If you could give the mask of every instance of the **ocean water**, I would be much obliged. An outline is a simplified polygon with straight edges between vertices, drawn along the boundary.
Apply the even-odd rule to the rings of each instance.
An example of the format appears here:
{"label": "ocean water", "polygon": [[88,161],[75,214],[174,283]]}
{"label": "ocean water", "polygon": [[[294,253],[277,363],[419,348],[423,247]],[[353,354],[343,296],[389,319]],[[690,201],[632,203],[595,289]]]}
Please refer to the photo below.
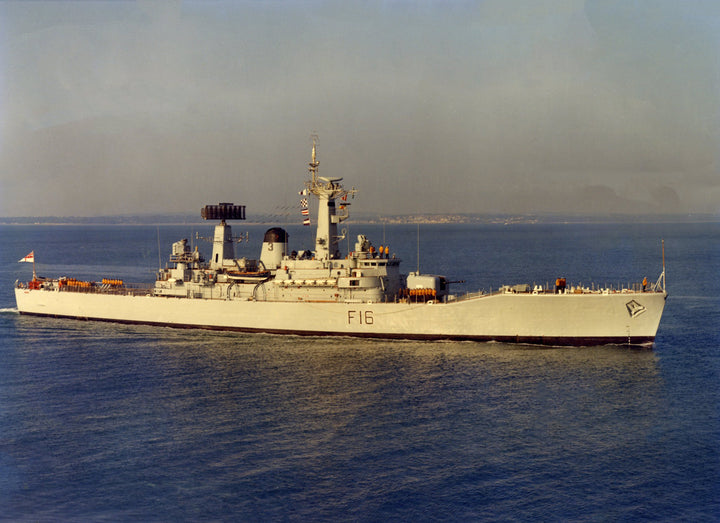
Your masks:
{"label": "ocean water", "polygon": [[[418,230],[422,271],[446,274],[463,291],[497,288],[500,284],[553,282],[560,275],[574,282],[618,285],[657,277],[662,269],[660,238],[666,239],[668,302],[653,350],[611,346],[583,348],[543,348],[499,343],[415,342],[239,334],[111,324],[19,316],[14,308],[13,281],[30,279],[32,265],[16,261],[34,249],[40,275],[152,281],[160,248],[164,265],[171,242],[212,231],[206,226],[0,226],[0,498],[0,519],[18,521],[302,520],[306,521],[467,520],[622,520],[711,521],[720,519],[720,223],[671,224],[425,225]],[[417,267],[418,233],[416,226],[352,226],[349,237],[365,231],[375,244],[387,243],[409,272]],[[238,245],[238,254],[257,258],[264,226],[236,226],[235,233],[249,231],[251,242]],[[289,226],[291,250],[310,247],[312,230]]]}

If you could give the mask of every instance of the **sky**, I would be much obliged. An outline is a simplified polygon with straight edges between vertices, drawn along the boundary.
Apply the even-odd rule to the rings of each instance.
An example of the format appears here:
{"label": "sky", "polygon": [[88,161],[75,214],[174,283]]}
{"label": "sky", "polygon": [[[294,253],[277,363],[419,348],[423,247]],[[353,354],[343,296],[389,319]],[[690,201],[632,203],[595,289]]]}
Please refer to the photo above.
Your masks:
{"label": "sky", "polygon": [[297,203],[310,160],[311,134],[317,133],[321,176],[343,176],[345,185],[359,189],[352,210],[367,213],[720,213],[720,1],[639,0],[337,1],[277,1],[125,2],[0,2],[0,216],[76,216],[196,212],[205,204],[229,201],[246,205],[248,218]]}

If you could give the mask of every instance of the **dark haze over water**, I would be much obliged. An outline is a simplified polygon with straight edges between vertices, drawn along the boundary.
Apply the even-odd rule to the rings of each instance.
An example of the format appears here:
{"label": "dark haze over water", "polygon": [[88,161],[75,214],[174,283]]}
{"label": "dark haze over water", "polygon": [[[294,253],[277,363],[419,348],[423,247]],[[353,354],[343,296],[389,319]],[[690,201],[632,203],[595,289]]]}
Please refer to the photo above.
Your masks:
{"label": "dark haze over water", "polygon": [[[164,265],[172,241],[194,235],[188,226],[0,226],[0,517],[9,520],[226,520],[248,519],[357,520],[415,519],[614,520],[620,519],[717,520],[720,514],[720,224],[420,226],[421,269],[465,280],[461,290],[489,289],[507,283],[544,283],[563,275],[573,282],[613,284],[657,278],[661,268],[660,239],[665,237],[669,298],[653,351],[611,346],[588,348],[543,348],[497,343],[435,343],[235,334],[24,317],[15,312],[12,282],[29,279],[32,266],[15,262],[34,249],[42,275],[151,281],[158,262],[158,232]],[[416,268],[416,226],[352,226],[351,241],[362,231],[380,246],[383,235],[408,272]],[[236,234],[249,228],[251,242],[238,247],[238,255],[257,257],[264,227],[237,225]],[[289,228],[291,250],[310,247],[310,228]],[[207,237],[211,227],[196,228]]]}

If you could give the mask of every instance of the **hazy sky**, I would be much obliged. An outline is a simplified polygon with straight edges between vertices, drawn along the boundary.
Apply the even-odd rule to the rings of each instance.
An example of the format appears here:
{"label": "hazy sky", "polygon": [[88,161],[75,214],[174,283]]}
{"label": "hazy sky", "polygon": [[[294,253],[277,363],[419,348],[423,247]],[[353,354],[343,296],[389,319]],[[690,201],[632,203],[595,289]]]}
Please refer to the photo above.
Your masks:
{"label": "hazy sky", "polygon": [[151,212],[195,212],[204,204],[230,201],[247,205],[248,217],[297,202],[297,193],[306,177],[312,132],[319,133],[320,174],[341,177],[359,189],[353,210],[368,212],[720,212],[720,2],[667,0],[445,1],[326,2],[291,1],[165,2],[0,2],[0,216],[85,215]]}

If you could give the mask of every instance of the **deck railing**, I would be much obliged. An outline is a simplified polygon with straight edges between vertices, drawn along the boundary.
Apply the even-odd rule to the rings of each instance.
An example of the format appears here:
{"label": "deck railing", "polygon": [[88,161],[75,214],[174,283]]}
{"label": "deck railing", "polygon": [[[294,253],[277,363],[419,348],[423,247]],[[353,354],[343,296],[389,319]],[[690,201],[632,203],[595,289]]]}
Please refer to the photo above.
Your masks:
{"label": "deck railing", "polygon": [[59,292],[71,292],[80,293],[101,294],[124,295],[134,296],[153,294],[152,293],[154,285],[150,284],[125,284],[121,286],[117,286],[102,284],[92,284],[88,286],[70,285],[63,285],[59,287]]}

